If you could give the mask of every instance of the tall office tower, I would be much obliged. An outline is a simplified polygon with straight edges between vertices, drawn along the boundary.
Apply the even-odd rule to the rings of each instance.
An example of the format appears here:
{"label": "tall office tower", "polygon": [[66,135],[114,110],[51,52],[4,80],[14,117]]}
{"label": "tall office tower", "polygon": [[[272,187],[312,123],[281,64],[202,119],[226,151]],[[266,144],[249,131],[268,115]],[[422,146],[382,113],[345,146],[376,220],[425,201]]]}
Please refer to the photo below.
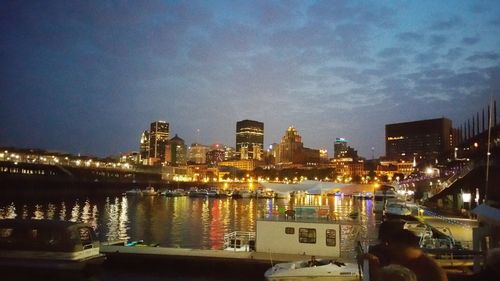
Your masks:
{"label": "tall office tower", "polygon": [[343,138],[337,138],[335,139],[334,148],[334,159],[343,158],[346,156],[348,149],[347,140]]}
{"label": "tall office tower", "polygon": [[243,120],[236,123],[236,154],[239,159],[252,159],[261,160],[264,140],[264,123],[256,121],[250,120]]}
{"label": "tall office tower", "polygon": [[391,160],[413,160],[414,158],[431,162],[435,160],[439,155],[447,151],[451,148],[450,143],[450,137],[453,133],[451,120],[444,118],[433,119],[393,124],[387,124],[385,128],[386,134],[386,156]]}
{"label": "tall office tower", "polygon": [[276,163],[280,164],[291,163],[299,163],[303,162],[301,158],[302,157],[301,153],[303,148],[303,144],[301,140],[301,136],[299,135],[297,130],[293,127],[289,127],[282,138],[279,146],[277,156]]}
{"label": "tall office tower", "polygon": [[149,135],[150,135],[148,130],[146,130],[142,133],[140,141],[140,146],[139,151],[140,149],[140,161],[141,163],[146,165],[148,164],[149,156],[150,145],[149,142]]}
{"label": "tall office tower", "polygon": [[166,157],[165,162],[173,166],[185,165],[187,162],[186,158],[187,154],[187,148],[183,139],[181,138],[176,134],[173,138],[169,140],[167,145],[166,148]]}
{"label": "tall office tower", "polygon": [[150,153],[149,151],[150,164],[160,164],[165,162],[165,158],[166,146],[168,142],[169,132],[169,123],[162,121],[158,121],[151,123],[150,130]]}

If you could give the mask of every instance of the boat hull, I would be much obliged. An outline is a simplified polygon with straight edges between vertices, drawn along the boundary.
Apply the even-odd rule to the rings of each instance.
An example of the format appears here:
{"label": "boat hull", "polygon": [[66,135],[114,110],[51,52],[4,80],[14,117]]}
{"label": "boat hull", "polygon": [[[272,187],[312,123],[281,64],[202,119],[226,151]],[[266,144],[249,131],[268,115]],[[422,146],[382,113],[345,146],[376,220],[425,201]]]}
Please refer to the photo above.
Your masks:
{"label": "boat hull", "polygon": [[318,281],[335,280],[350,281],[359,280],[359,270],[357,264],[349,263],[342,263],[338,264],[334,263],[324,263],[329,261],[323,260],[320,265],[308,267],[306,261],[277,264],[266,271],[264,277],[269,281],[280,281],[311,280]]}

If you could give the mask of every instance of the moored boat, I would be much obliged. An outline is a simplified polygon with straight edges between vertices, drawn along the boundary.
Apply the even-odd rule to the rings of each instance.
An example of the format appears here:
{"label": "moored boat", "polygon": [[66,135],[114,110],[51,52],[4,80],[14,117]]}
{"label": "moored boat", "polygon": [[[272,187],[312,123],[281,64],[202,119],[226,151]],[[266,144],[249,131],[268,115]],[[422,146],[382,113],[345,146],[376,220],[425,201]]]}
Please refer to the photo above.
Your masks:
{"label": "moored boat", "polygon": [[277,264],[267,270],[264,275],[268,281],[312,280],[316,281],[325,280],[336,280],[349,281],[360,280],[360,277],[358,265],[354,263],[346,263],[325,259],[317,259],[319,260],[305,261],[300,261]]}
{"label": "moored boat", "polygon": [[54,270],[75,271],[81,271],[86,274],[92,273],[98,270],[105,259],[104,255],[100,254],[100,244],[92,227],[87,224],[64,221],[48,220],[36,220],[4,219],[0,221],[0,268],[8,270],[40,270],[49,271]]}

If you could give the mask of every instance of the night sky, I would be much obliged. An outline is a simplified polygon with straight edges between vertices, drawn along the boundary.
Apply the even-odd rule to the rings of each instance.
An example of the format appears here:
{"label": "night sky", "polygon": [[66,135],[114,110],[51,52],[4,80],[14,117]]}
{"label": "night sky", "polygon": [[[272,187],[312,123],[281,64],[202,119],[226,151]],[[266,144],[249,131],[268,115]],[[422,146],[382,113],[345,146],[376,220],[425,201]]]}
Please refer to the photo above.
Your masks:
{"label": "night sky", "polygon": [[491,95],[500,103],[500,1],[233,1],[0,1],[0,145],[42,149],[99,156],[106,156],[138,149],[140,135],[155,119],[169,122],[172,136],[177,134],[189,144],[199,142],[205,144],[222,143],[235,147],[236,122],[245,118],[265,123],[265,145],[278,142],[291,124],[297,128],[306,147],[327,149],[332,156],[334,138],[343,136],[363,157],[372,158],[372,146],[376,157],[385,154],[385,124],[444,117],[450,118],[455,128],[487,106]]}

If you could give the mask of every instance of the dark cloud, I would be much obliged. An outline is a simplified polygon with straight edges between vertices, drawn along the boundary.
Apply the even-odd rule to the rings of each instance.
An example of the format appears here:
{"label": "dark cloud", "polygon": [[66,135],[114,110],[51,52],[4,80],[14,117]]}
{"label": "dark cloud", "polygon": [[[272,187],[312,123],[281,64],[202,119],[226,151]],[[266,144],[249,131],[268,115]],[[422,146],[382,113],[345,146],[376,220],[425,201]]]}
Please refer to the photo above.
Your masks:
{"label": "dark cloud", "polygon": [[432,30],[441,31],[453,29],[463,25],[463,20],[458,16],[452,16],[447,19],[434,21],[430,26],[431,31]]}
{"label": "dark cloud", "polygon": [[439,56],[436,52],[432,51],[427,51],[429,52],[421,53],[417,54],[414,58],[414,62],[418,63],[419,64],[424,64],[433,63]]}
{"label": "dark cloud", "polygon": [[467,61],[471,62],[475,62],[479,60],[488,61],[495,61],[499,59],[500,57],[500,56],[498,53],[494,52],[479,52],[466,58]]}
{"label": "dark cloud", "polygon": [[448,60],[455,60],[462,56],[464,49],[459,47],[455,47],[448,50],[448,51],[443,57]]}
{"label": "dark cloud", "polygon": [[480,41],[480,37],[476,35],[477,36],[471,37],[465,37],[462,39],[462,43],[466,45],[472,45],[476,44]]}
{"label": "dark cloud", "polygon": [[433,35],[429,38],[429,42],[431,46],[437,47],[441,46],[447,42],[447,37],[442,35]]}
{"label": "dark cloud", "polygon": [[423,40],[424,36],[425,35],[415,32],[402,32],[404,33],[399,33],[397,36],[398,39],[405,42],[410,41],[419,41]]}
{"label": "dark cloud", "polygon": [[382,58],[386,58],[398,56],[402,54],[402,49],[400,48],[385,48],[376,55]]}

